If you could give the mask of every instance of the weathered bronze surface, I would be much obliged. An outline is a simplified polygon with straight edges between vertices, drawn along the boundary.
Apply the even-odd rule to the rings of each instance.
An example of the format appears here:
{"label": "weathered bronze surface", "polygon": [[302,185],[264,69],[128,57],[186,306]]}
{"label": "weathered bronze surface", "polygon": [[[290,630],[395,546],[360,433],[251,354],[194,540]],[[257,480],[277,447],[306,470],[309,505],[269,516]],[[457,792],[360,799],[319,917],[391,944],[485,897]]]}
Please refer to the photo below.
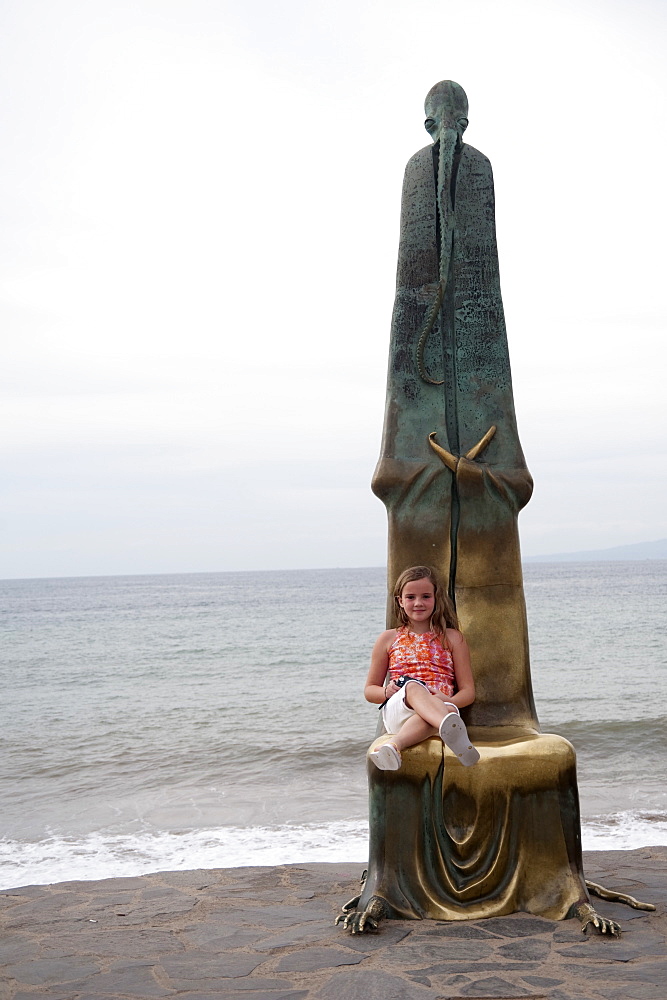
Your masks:
{"label": "weathered bronze surface", "polygon": [[489,159],[461,140],[469,112],[461,86],[446,80],[433,87],[426,99],[426,126],[434,141],[411,158],[405,172],[395,307],[392,320],[384,436],[372,488],[387,506],[389,529],[388,562],[389,610],[394,581],[408,565],[434,565],[448,584],[470,647],[477,694],[475,702],[462,713],[482,757],[474,768],[465,768],[435,737],[404,751],[400,771],[380,771],[368,762],[370,801],[370,854],[368,874],[359,897],[347,904],[341,922],[354,933],[376,928],[381,917],[461,920],[524,911],[556,919],[575,914],[600,932],[616,934],[619,926],[599,917],[591,907],[583,872],[574,749],[560,736],[540,734],[532,692],[517,518],[532,493],[532,481],[523,457],[516,424],[497,258],[493,180]]}
{"label": "weathered bronze surface", "polygon": [[433,565],[448,583],[473,655],[477,695],[465,718],[468,724],[521,725],[537,729],[529,672],[528,643],[516,514],[532,495],[532,481],[521,450],[516,424],[496,246],[494,192],[491,165],[482,153],[461,141],[468,114],[467,96],[459,85],[446,80],[433,87],[426,100],[427,127],[435,142],[414,154],[407,166],[404,179],[396,295],[390,343],[386,411],[381,454],[371,487],[387,506],[389,535],[388,554],[389,590],[404,567],[420,564]]}

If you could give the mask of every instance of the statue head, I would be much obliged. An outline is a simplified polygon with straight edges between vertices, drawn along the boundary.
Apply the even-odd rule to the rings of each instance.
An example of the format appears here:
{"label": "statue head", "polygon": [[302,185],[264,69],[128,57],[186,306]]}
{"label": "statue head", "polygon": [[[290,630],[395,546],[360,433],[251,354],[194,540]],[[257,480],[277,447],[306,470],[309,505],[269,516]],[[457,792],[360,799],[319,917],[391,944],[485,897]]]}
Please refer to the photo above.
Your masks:
{"label": "statue head", "polygon": [[456,130],[459,143],[468,123],[468,104],[467,97],[462,87],[453,81],[446,80],[440,82],[433,86],[427,95],[425,102],[425,127],[434,141],[438,141],[444,129]]}

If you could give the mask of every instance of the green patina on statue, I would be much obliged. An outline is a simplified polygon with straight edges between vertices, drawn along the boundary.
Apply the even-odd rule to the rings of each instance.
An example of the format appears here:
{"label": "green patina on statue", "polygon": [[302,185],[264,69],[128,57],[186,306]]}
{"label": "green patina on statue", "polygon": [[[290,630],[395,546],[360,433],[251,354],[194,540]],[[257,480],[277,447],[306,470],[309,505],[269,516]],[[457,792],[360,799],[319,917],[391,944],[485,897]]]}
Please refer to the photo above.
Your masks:
{"label": "green patina on statue", "polygon": [[468,122],[468,101],[460,85],[445,80],[432,88],[425,101],[426,127],[434,142],[412,156],[405,171],[395,305],[393,314],[383,443],[372,489],[386,504],[388,516],[388,627],[392,627],[391,595],[395,581],[407,566],[430,565],[447,581],[470,651],[476,689],[475,702],[461,711],[481,760],[467,769],[435,737],[403,751],[401,770],[379,770],[369,763],[370,859],[360,896],[349,902],[339,920],[354,933],[375,928],[382,917],[469,920],[521,910],[556,919],[575,914],[602,933],[618,934],[618,925],[593,911],[588,893],[606,891],[584,881],[574,749],[560,736],[540,733],[532,691],[517,519],[533,488],[518,437],[499,277],[492,170],[487,157],[462,141]]}

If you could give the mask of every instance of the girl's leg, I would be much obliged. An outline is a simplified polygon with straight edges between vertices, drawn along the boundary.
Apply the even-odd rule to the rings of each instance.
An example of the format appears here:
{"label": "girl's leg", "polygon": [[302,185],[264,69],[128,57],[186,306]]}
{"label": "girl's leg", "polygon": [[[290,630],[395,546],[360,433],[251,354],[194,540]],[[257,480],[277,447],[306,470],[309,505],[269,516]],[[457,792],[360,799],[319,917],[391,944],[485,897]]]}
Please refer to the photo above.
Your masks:
{"label": "girl's leg", "polygon": [[437,729],[422,719],[419,715],[415,714],[402,725],[398,733],[391,736],[391,740],[400,752],[401,751],[418,743],[426,739],[430,736],[437,735]]}
{"label": "girl's leg", "polygon": [[391,735],[388,741],[369,754],[370,758],[377,767],[382,770],[398,770],[401,765],[401,752],[405,749],[414,745],[429,737],[437,734],[437,730],[424,721],[419,715],[415,714],[406,720],[397,733]]}
{"label": "girl's leg", "polygon": [[406,685],[405,702],[409,708],[413,709],[418,717],[430,726],[438,730],[443,719],[456,710],[453,706],[442,701],[421,685],[413,682]]}
{"label": "girl's leg", "polygon": [[405,701],[425,723],[435,728],[443,741],[457,756],[464,766],[471,766],[479,760],[480,755],[470,742],[466,727],[453,706],[440,700],[419,684],[409,682],[406,688]]}

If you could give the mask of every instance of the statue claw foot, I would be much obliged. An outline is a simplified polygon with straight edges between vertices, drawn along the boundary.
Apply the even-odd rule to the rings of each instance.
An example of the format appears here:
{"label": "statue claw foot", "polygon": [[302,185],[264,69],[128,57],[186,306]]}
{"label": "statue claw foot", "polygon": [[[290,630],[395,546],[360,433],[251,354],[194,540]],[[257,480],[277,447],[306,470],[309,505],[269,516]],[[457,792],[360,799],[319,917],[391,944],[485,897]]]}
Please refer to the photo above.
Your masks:
{"label": "statue claw foot", "polygon": [[609,935],[613,937],[621,937],[621,928],[619,924],[612,920],[604,917],[597,913],[591,904],[587,902],[582,902],[575,907],[573,913],[581,922],[582,926],[582,931],[584,934],[590,925],[598,933],[602,935]]}
{"label": "statue claw foot", "polygon": [[365,910],[361,911],[352,908],[352,903],[356,907],[360,897],[345,904],[342,911],[335,919],[336,924],[341,923],[344,930],[348,930],[353,934],[358,934],[366,932],[377,932],[379,923],[387,914],[386,904],[380,897],[374,896],[369,901]]}

